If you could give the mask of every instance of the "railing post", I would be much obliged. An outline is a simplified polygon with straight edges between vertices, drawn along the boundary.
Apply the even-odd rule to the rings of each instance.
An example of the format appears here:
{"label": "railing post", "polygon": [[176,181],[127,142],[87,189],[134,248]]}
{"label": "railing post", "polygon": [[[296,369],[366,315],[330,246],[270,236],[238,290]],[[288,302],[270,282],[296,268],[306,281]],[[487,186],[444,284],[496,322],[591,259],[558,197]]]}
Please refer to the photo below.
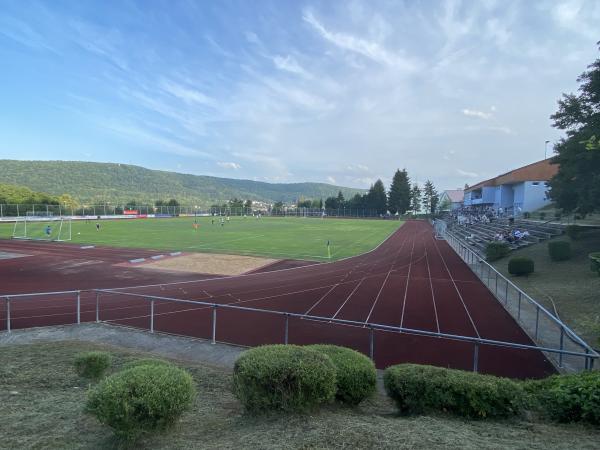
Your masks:
{"label": "railing post", "polygon": [[80,310],[81,312],[80,299],[80,291],[77,291],[77,324],[80,324],[81,322],[81,315]]}
{"label": "railing post", "polygon": [[99,313],[99,304],[100,292],[96,292],[96,323],[98,323],[100,322]]}
{"label": "railing post", "polygon": [[[584,362],[584,369],[587,370],[589,369],[589,357],[586,356]],[[586,355],[590,354],[589,353],[589,350],[586,346],[585,351]]]}
{"label": "railing post", "polygon": [[[565,327],[561,326],[560,341],[560,350],[562,351],[564,348],[564,328]],[[563,367],[563,353],[559,353],[559,367]]]}
{"label": "railing post", "polygon": [[479,356],[479,343],[475,343],[474,349],[473,360],[473,372],[477,373],[478,372]]}
{"label": "railing post", "polygon": [[521,305],[522,293],[519,289],[518,302],[518,320],[520,320],[521,310]]}
{"label": "railing post", "polygon": [[286,313],[285,316],[285,327],[284,340],[284,344],[286,344],[287,345],[289,341],[289,314]]}
{"label": "railing post", "polygon": [[155,302],[153,298],[150,303],[150,332],[153,333],[154,333],[154,304]]}
{"label": "railing post", "polygon": [[7,321],[7,332],[10,333],[11,331],[11,315],[10,302],[10,298],[8,297],[6,297],[6,301]]}
{"label": "railing post", "polygon": [[371,360],[374,360],[374,331],[372,327],[368,327],[370,328],[369,337],[369,356]]}
{"label": "railing post", "polygon": [[508,286],[509,288],[508,280],[505,280],[505,305],[508,305]]}
{"label": "railing post", "polygon": [[215,304],[213,305],[212,316],[212,339],[211,343],[216,345],[216,332],[217,312],[217,305]]}
{"label": "railing post", "polygon": [[495,273],[495,294],[498,299],[498,274],[497,272],[493,272]]}
{"label": "railing post", "polygon": [[535,336],[536,342],[538,338],[539,322],[539,316],[540,310],[539,306],[536,306],[536,317],[535,332]]}

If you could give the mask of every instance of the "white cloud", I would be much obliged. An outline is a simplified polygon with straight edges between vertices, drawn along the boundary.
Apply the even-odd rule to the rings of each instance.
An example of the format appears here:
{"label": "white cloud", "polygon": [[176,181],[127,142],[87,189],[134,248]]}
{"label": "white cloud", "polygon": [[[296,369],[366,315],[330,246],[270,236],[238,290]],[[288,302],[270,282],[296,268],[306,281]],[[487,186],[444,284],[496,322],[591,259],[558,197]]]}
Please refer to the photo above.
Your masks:
{"label": "white cloud", "polygon": [[284,57],[278,55],[273,58],[274,64],[278,69],[292,73],[302,76],[306,78],[313,78],[292,56],[288,55]]}
{"label": "white cloud", "polygon": [[303,20],[309,24],[326,40],[342,49],[357,53],[381,64],[391,66],[409,71],[413,71],[417,69],[417,64],[408,58],[403,57],[388,50],[379,43],[349,34],[330,31],[321,24],[310,10],[306,10],[303,15]]}
{"label": "white cloud", "polygon": [[331,176],[327,176],[327,183],[336,185],[336,181],[335,178]]}
{"label": "white cloud", "polygon": [[460,175],[464,177],[471,178],[478,178],[479,176],[480,175],[474,172],[467,171],[460,169],[456,169],[456,172]]}
{"label": "white cloud", "polygon": [[241,165],[234,162],[217,162],[216,164],[220,167],[226,169],[238,170],[241,169]]}
{"label": "white cloud", "polygon": [[463,109],[462,111],[463,115],[473,117],[477,117],[486,120],[491,118],[492,117],[492,113],[488,113],[481,111],[470,109]]}
{"label": "white cloud", "polygon": [[212,106],[215,104],[214,100],[202,93],[194,89],[189,88],[177,83],[167,80],[162,80],[160,84],[165,91],[177,98],[189,104],[198,104],[208,106]]}

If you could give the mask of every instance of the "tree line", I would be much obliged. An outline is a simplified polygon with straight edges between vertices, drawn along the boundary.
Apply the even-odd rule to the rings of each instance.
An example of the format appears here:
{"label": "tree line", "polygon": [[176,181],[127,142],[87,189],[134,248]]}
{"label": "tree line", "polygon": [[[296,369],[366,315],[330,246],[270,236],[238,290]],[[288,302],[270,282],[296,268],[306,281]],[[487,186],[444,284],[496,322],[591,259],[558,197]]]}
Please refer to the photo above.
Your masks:
{"label": "tree line", "polygon": [[335,196],[326,198],[324,202],[320,200],[303,200],[298,202],[297,207],[333,209],[362,209],[374,211],[378,214],[404,215],[408,213],[417,214],[424,212],[429,215],[435,213],[439,200],[439,195],[433,183],[428,179],[422,188],[416,183],[411,183],[406,169],[398,170],[394,174],[389,191],[386,190],[384,183],[379,179],[373,184],[365,194],[356,194],[349,199],[345,199],[341,191]]}

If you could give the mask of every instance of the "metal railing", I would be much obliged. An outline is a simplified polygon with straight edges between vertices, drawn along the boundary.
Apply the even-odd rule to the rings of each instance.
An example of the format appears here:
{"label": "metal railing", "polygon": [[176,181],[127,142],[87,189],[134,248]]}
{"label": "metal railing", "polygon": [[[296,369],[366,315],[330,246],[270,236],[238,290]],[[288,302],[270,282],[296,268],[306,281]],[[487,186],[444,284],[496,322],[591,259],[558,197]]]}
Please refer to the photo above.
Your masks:
{"label": "metal railing", "polygon": [[[528,335],[541,348],[557,348],[560,352],[548,352],[548,356],[559,368],[563,368],[569,371],[578,371],[592,368],[593,362],[600,355],[565,324],[539,303],[499,272],[464,241],[447,230],[445,234],[446,240],[450,246],[462,259]],[[566,351],[589,355],[589,358],[573,358]]]}
{"label": "metal railing", "polygon": [[[257,308],[228,304],[124,292],[108,289],[95,289],[91,290],[64,291],[28,294],[3,295],[6,317],[6,330],[9,334],[13,330],[12,323],[15,319],[11,315],[11,304],[31,298],[49,297],[53,298],[58,296],[61,300],[74,303],[72,311],[64,311],[64,305],[57,306],[63,308],[62,312],[34,317],[70,317],[71,319],[59,319],[60,324],[91,322],[121,323],[126,322],[137,328],[147,329],[152,333],[165,330],[157,330],[155,321],[157,317],[163,317],[167,314],[186,314],[186,310],[172,310],[165,312],[157,312],[157,306],[174,305],[188,305],[195,310],[202,309],[210,312],[210,324],[206,323],[204,328],[210,330],[210,335],[203,335],[214,344],[218,342],[217,335],[218,311],[233,311],[258,314],[265,316],[277,317],[283,320],[281,332],[282,339],[277,341],[286,344],[290,343],[289,330],[290,319],[299,319],[368,330],[367,346],[370,359],[375,359],[375,340],[374,335],[376,331],[406,334],[469,343],[473,345],[472,362],[472,370],[478,373],[480,347],[484,346],[508,348],[526,351],[541,351],[559,361],[559,367],[568,360],[579,361],[571,366],[583,369],[592,369],[595,359],[600,356],[582,341],[562,323],[559,347],[525,344],[496,340],[387,325]],[[103,314],[108,316],[115,310],[134,309],[133,315],[124,315],[119,313],[113,317],[102,317],[102,301],[115,300],[114,296],[121,298],[126,297],[140,301],[135,306],[118,300],[114,309],[106,308]],[[86,296],[86,304],[96,304],[94,309],[82,311],[82,295]],[[564,343],[568,341],[578,345],[572,349]],[[230,325],[239,325],[238,321],[230,318]],[[536,304],[539,311],[549,314],[544,308]],[[248,345],[244,342],[237,342],[221,341],[227,343]],[[30,317],[20,317],[19,319],[30,319]],[[180,332],[170,332],[174,334],[185,334]]]}
{"label": "metal railing", "polygon": [[248,216],[259,213],[263,215],[291,217],[326,217],[377,218],[382,216],[376,209],[362,208],[313,208],[284,206],[276,208],[264,205],[248,207],[233,206],[203,207],[188,205],[169,206],[165,205],[158,206],[148,205],[112,205],[106,204],[79,206],[78,207],[56,204],[0,204],[0,219],[9,220],[17,217],[36,216],[101,217],[129,217],[155,215],[160,217],[171,216],[219,215],[228,216]]}

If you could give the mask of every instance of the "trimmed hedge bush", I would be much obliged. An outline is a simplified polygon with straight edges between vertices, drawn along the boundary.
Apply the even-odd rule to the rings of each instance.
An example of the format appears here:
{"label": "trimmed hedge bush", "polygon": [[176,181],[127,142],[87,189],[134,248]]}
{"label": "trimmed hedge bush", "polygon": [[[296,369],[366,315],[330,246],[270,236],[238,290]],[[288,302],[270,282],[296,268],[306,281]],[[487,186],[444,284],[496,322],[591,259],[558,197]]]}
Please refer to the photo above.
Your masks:
{"label": "trimmed hedge bush", "polygon": [[554,261],[561,261],[570,259],[571,255],[571,249],[570,242],[566,241],[552,241],[548,243],[548,247],[550,258]]}
{"label": "trimmed hedge bush", "polygon": [[527,275],[534,272],[534,262],[531,258],[525,257],[514,257],[509,260],[508,265],[508,271],[511,275],[515,275],[519,276],[523,275]]}
{"label": "trimmed hedge bush", "polygon": [[100,422],[111,427],[116,435],[120,438],[131,441],[143,433],[164,429],[174,423],[193,402],[196,392],[193,379],[189,373],[173,366],[163,365],[143,365],[125,370],[106,378],[89,393],[87,404],[87,410],[98,418]]}
{"label": "trimmed hedge bush", "polygon": [[176,367],[168,361],[159,359],[151,358],[140,358],[142,359],[137,359],[129,362],[125,364],[124,369],[127,369],[135,367],[152,365],[153,366],[157,365],[160,366],[171,366]]}
{"label": "trimmed hedge bush", "polygon": [[581,226],[575,225],[569,225],[565,228],[565,233],[573,240],[578,240],[583,230]]}
{"label": "trimmed hedge bush", "polygon": [[302,411],[333,400],[336,392],[336,368],[329,357],[313,349],[294,345],[267,345],[245,351],[237,360],[234,367],[233,382],[233,393],[242,403],[247,410],[253,412],[262,412],[270,410]]}
{"label": "trimmed hedge bush", "polygon": [[600,252],[593,252],[595,253],[590,253],[588,256],[590,260],[590,269],[594,272],[598,272],[600,275]]}
{"label": "trimmed hedge bush", "polygon": [[551,418],[560,422],[574,422],[583,421],[598,425],[600,421],[600,372],[594,371],[587,371],[576,374],[566,375],[555,375],[543,380],[533,383],[533,395],[542,411],[546,413]]}
{"label": "trimmed hedge bush", "polygon": [[312,345],[307,347],[329,356],[336,368],[337,389],[336,398],[343,403],[351,405],[357,405],[362,401],[374,393],[376,388],[376,369],[374,363],[366,356],[354,350],[348,348],[332,345]]}
{"label": "trimmed hedge bush", "polygon": [[74,363],[76,371],[80,376],[96,380],[100,379],[105,373],[111,365],[112,359],[110,353],[99,351],[91,351],[77,354],[75,357]]}
{"label": "trimmed hedge bush", "polygon": [[520,384],[509,379],[451,369],[423,365],[407,364],[401,364],[387,368],[384,374],[384,384],[387,393],[395,402],[400,413],[405,414],[417,414],[431,411],[448,412],[469,418],[507,417],[520,413],[525,405],[525,397],[523,388]]}
{"label": "trimmed hedge bush", "polygon": [[510,251],[510,248],[508,244],[504,242],[489,242],[486,247],[486,259],[489,261],[494,261],[502,258],[508,255]]}

